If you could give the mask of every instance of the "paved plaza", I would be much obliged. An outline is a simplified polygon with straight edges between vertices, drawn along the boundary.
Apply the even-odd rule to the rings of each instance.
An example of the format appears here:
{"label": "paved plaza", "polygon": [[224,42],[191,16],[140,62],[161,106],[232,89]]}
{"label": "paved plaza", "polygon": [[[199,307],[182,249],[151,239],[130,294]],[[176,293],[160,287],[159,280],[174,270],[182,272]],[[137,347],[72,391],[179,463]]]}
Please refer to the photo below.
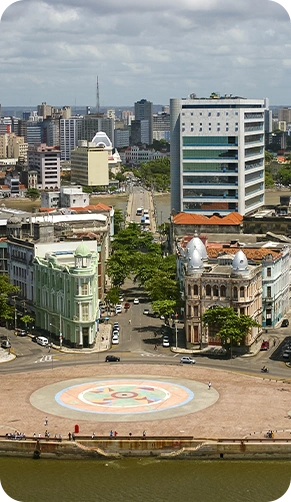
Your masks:
{"label": "paved plaza", "polygon": [[17,374],[1,375],[1,406],[0,431],[1,435],[17,430],[30,436],[35,433],[44,436],[46,429],[52,436],[60,434],[65,438],[78,424],[82,435],[103,435],[108,436],[111,429],[116,430],[120,436],[131,434],[140,436],[145,429],[148,435],[192,435],[197,438],[263,437],[267,429],[275,430],[276,437],[291,438],[291,423],[288,412],[291,408],[291,386],[289,382],[285,382],[196,366],[134,364],[100,363],[95,366],[90,365],[51,369]]}

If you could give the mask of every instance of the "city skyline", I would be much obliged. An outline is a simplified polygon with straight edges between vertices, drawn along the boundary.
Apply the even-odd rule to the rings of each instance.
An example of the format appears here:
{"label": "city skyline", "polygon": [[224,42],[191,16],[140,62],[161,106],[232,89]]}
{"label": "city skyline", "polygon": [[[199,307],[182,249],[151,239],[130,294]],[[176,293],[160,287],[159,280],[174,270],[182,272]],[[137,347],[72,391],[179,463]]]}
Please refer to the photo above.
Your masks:
{"label": "city skyline", "polygon": [[15,2],[4,11],[0,25],[1,66],[0,103],[4,106],[33,106],[44,101],[54,105],[64,104],[79,106],[96,104],[96,79],[98,74],[99,84],[100,106],[133,106],[134,102],[144,98],[156,104],[168,104],[172,97],[186,97],[193,93],[200,97],[208,97],[214,90],[222,95],[231,94],[253,99],[269,98],[271,105],[284,105],[290,102],[289,86],[291,67],[289,52],[291,41],[291,27],[288,12],[277,2],[266,0],[244,0],[243,4],[226,0],[221,1],[181,0],[178,4],[172,0],[162,0],[158,3],[151,0],[138,4],[132,0],[120,3],[115,0],[105,2],[86,0],[79,5],[75,0],[48,0],[40,3],[28,0]]}

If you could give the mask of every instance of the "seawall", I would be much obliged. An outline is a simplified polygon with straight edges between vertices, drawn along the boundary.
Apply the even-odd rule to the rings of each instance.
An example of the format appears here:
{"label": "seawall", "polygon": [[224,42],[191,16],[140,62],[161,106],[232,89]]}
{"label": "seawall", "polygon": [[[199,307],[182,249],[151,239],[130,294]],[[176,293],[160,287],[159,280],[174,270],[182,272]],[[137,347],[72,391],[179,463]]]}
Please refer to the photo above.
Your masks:
{"label": "seawall", "polygon": [[79,437],[75,440],[37,439],[30,438],[18,440],[1,437],[0,442],[0,456],[11,456],[31,458],[76,459],[86,458],[107,459],[131,457],[157,457],[165,459],[248,459],[291,459],[291,440],[275,439],[214,439],[183,437],[131,437],[107,438],[101,437],[89,438]]}

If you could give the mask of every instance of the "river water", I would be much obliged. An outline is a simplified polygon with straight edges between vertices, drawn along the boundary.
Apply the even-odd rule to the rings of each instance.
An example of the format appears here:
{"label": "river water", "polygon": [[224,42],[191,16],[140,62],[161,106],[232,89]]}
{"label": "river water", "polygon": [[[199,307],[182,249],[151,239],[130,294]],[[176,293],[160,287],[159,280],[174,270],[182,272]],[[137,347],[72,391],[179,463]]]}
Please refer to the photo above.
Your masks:
{"label": "river water", "polygon": [[173,502],[267,502],[281,498],[288,489],[291,477],[290,461],[274,461],[180,460],[160,460],[152,458],[113,460],[71,460],[0,458],[1,484],[6,493],[13,499],[26,502]]}

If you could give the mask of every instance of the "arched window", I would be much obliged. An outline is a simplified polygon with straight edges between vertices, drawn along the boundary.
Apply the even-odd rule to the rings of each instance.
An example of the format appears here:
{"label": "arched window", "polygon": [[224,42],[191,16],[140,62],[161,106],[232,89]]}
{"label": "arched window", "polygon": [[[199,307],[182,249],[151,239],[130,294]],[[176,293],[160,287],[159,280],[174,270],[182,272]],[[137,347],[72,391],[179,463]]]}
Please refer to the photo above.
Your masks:
{"label": "arched window", "polygon": [[244,298],[245,294],[245,292],[244,287],[240,287],[240,298]]}
{"label": "arched window", "polygon": [[206,295],[207,297],[211,297],[211,287],[210,285],[206,285]]}
{"label": "arched window", "polygon": [[218,291],[218,287],[219,286],[215,285],[213,287],[213,295],[214,297],[218,297],[218,293],[219,295]]}
{"label": "arched window", "polygon": [[188,297],[191,297],[191,286],[192,285],[188,284]]}
{"label": "arched window", "polygon": [[233,298],[236,299],[238,298],[238,291],[236,285],[233,289]]}
{"label": "arched window", "polygon": [[194,296],[198,296],[198,286],[196,283],[194,286]]}
{"label": "arched window", "polygon": [[220,296],[221,298],[225,298],[226,296],[226,286],[224,285],[222,285],[220,289]]}

